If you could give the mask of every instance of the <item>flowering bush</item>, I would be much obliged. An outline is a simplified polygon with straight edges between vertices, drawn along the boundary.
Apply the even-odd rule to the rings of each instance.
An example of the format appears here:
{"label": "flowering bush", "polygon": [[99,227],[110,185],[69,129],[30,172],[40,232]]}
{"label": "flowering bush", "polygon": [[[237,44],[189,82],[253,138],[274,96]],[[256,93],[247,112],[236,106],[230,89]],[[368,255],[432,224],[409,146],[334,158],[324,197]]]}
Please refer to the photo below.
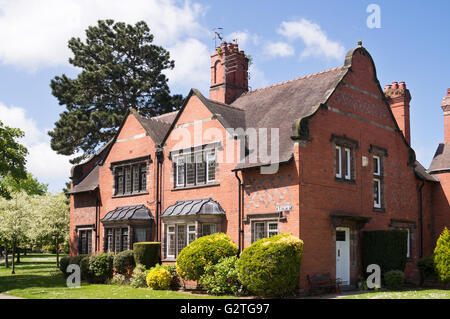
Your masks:
{"label": "flowering bush", "polygon": [[148,272],[146,279],[148,287],[155,290],[169,290],[172,279],[172,276],[169,271],[161,267],[157,267],[152,269]]}

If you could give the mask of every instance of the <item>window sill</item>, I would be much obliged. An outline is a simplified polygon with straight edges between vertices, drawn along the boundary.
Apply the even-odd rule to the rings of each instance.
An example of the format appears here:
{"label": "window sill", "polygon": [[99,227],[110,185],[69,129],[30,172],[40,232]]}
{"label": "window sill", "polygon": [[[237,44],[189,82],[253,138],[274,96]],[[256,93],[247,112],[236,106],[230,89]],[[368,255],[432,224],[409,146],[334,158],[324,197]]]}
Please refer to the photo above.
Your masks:
{"label": "window sill", "polygon": [[147,195],[150,193],[147,191],[143,192],[133,193],[126,194],[114,195],[110,198],[116,198],[131,197],[136,196]]}
{"label": "window sill", "polygon": [[186,190],[193,189],[209,187],[220,186],[220,182],[213,182],[213,183],[197,185],[188,186],[180,187],[175,187],[170,190],[174,191]]}
{"label": "window sill", "polygon": [[168,258],[166,258],[161,260],[161,262],[176,262],[176,258],[172,257]]}
{"label": "window sill", "polygon": [[339,178],[335,177],[335,181],[338,182],[344,183],[347,184],[356,185],[356,181],[352,179],[350,180],[342,178]]}
{"label": "window sill", "polygon": [[373,210],[374,212],[378,212],[383,213],[385,212],[385,208],[375,208],[374,206]]}

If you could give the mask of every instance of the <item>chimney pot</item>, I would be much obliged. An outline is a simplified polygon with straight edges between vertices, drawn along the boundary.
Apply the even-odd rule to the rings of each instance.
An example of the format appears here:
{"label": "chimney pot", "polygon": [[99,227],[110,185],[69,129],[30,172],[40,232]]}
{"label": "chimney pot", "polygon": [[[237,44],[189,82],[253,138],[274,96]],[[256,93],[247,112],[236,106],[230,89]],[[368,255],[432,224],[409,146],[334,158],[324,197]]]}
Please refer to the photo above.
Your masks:
{"label": "chimney pot", "polygon": [[406,89],[406,86],[405,81],[404,83],[403,81],[399,83],[399,88],[404,89]]}
{"label": "chimney pot", "polygon": [[450,96],[450,88],[448,88],[447,91],[447,96]]}
{"label": "chimney pot", "polygon": [[393,82],[392,85],[393,90],[394,89],[398,89],[398,82]]}

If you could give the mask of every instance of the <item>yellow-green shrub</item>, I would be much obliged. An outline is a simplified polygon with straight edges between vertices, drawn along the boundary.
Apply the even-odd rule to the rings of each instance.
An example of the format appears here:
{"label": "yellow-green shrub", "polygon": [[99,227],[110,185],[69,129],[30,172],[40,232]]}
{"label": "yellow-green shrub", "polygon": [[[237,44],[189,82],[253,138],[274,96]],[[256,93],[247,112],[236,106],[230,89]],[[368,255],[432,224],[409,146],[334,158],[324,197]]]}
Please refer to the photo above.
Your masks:
{"label": "yellow-green shrub", "polygon": [[209,265],[213,265],[218,263],[220,259],[237,255],[238,249],[229,236],[223,233],[218,233],[201,237],[193,242],[182,250],[176,259],[177,271],[180,277],[186,280],[199,280],[205,271],[205,267]]}
{"label": "yellow-green shrub", "polygon": [[172,276],[169,271],[161,267],[157,267],[150,270],[146,277],[147,285],[150,288],[156,290],[169,290],[172,280]]}
{"label": "yellow-green shrub", "polygon": [[438,239],[434,253],[434,262],[436,270],[440,280],[444,283],[450,283],[450,232],[446,227]]}
{"label": "yellow-green shrub", "polygon": [[296,237],[288,234],[282,234],[268,238],[265,238],[257,241],[244,250],[236,264],[239,274],[239,280],[249,292],[259,296],[284,296],[293,292],[298,282],[303,250],[303,241]]}

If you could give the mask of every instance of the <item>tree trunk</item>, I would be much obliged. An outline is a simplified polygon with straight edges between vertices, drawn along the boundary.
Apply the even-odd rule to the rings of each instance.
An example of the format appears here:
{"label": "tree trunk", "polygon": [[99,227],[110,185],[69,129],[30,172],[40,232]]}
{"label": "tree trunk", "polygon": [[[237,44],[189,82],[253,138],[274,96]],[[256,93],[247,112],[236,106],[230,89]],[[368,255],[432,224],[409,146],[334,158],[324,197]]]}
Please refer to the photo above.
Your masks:
{"label": "tree trunk", "polygon": [[8,255],[9,253],[7,243],[5,246],[5,268],[9,268],[9,259]]}
{"label": "tree trunk", "polygon": [[58,243],[58,239],[57,237],[55,241],[56,253],[56,263],[58,269],[59,267],[59,248]]}
{"label": "tree trunk", "polygon": [[16,243],[14,239],[12,247],[12,270],[11,274],[15,274],[15,255]]}
{"label": "tree trunk", "polygon": [[20,263],[21,262],[20,259],[21,248],[19,246],[17,249],[17,263]]}

